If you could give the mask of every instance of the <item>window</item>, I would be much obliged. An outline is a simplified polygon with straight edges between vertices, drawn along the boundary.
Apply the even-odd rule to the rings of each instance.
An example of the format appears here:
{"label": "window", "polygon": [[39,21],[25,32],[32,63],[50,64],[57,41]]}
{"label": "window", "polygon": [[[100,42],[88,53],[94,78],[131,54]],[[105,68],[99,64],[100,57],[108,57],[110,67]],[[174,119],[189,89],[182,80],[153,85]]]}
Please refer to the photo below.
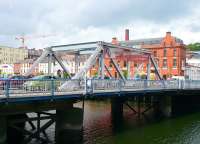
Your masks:
{"label": "window", "polygon": [[134,67],[137,67],[137,63],[134,63]]}
{"label": "window", "polygon": [[127,67],[127,63],[128,62],[124,61],[124,67]]}
{"label": "window", "polygon": [[167,68],[167,59],[164,59],[163,62],[163,68]]}
{"label": "window", "polygon": [[115,78],[119,77],[118,76],[117,72],[115,72]]}
{"label": "window", "polygon": [[177,52],[176,47],[173,51],[174,58],[175,57],[177,56]]}
{"label": "window", "polygon": [[164,48],[163,55],[165,58],[167,55],[167,48]]}
{"label": "window", "polygon": [[156,59],[156,63],[158,67],[159,65],[159,59]]}
{"label": "window", "polygon": [[177,60],[175,59],[173,59],[173,68],[176,68],[177,66]]}
{"label": "window", "polygon": [[185,62],[186,61],[182,60],[182,67],[185,67]]}
{"label": "window", "polygon": [[109,67],[112,67],[112,61],[109,62]]}
{"label": "window", "polygon": [[157,57],[157,51],[154,51],[154,57]]}
{"label": "window", "polygon": [[117,63],[119,67],[120,65],[120,61],[118,59]]}

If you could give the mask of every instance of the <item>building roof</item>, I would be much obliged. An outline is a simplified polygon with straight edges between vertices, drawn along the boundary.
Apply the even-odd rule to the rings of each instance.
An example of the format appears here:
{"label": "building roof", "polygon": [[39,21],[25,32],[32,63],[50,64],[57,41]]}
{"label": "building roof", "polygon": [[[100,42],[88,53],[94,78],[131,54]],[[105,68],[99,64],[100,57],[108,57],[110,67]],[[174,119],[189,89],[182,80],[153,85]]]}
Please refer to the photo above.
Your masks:
{"label": "building roof", "polygon": [[[139,39],[126,41],[122,41],[119,43],[123,46],[130,46],[133,47],[131,46],[144,45],[148,45],[157,44],[161,44],[161,43],[164,38],[165,37],[160,37],[158,38],[153,38]],[[182,44],[183,44],[183,40],[180,39],[176,37],[174,37],[176,42]]]}
{"label": "building roof", "polygon": [[23,60],[20,60],[15,63],[21,64],[24,63],[30,63],[28,64],[33,63],[35,63],[33,62],[37,59],[27,59]]}
{"label": "building roof", "polygon": [[[16,64],[25,64],[30,63],[28,64],[32,64],[39,58],[34,58],[32,59],[28,59],[17,61]],[[48,63],[48,58],[45,58],[44,60],[39,63]]]}
{"label": "building roof", "polygon": [[0,46],[0,48],[13,48],[15,47],[4,46]]}
{"label": "building roof", "polygon": [[28,49],[28,54],[31,55],[36,56],[40,56],[42,54],[43,50],[41,49],[36,50],[38,49]]}

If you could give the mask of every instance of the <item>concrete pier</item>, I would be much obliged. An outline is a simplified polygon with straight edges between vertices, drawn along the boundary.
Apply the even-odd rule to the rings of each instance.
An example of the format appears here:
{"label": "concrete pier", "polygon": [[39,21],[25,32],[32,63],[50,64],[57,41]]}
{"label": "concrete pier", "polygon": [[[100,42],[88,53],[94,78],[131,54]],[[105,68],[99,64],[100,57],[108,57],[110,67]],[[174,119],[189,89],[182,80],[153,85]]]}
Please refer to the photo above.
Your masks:
{"label": "concrete pier", "polygon": [[179,115],[186,114],[194,112],[199,112],[200,110],[200,99],[199,92],[187,92],[187,91],[184,93],[179,94],[181,95],[173,95],[172,98],[172,114],[175,115]]}
{"label": "concrete pier", "polygon": [[83,110],[79,108],[78,108],[70,107],[72,108],[64,109],[57,109],[56,114],[56,143],[59,144],[64,144],[68,143],[79,144],[82,142],[83,122]]}
{"label": "concrete pier", "polygon": [[0,144],[7,144],[7,123],[6,116],[0,116]]}
{"label": "concrete pier", "polygon": [[164,95],[159,97],[159,102],[158,102],[161,115],[165,117],[171,117],[172,115],[172,102],[171,104],[172,99],[171,96],[168,96]]}
{"label": "concrete pier", "polygon": [[118,97],[113,97],[115,98],[111,98],[111,110],[112,120],[114,124],[116,123],[117,124],[122,122],[123,120],[123,100],[122,99]]}

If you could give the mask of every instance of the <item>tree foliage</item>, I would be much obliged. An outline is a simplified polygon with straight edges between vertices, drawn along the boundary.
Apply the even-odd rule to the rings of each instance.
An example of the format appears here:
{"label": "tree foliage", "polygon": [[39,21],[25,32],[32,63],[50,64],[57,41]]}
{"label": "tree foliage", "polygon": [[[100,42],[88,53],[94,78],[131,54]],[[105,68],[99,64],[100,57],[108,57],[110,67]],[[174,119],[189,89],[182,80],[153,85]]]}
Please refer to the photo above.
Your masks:
{"label": "tree foliage", "polygon": [[128,76],[128,71],[127,70],[123,70],[123,74],[126,79]]}
{"label": "tree foliage", "polygon": [[192,43],[188,45],[187,44],[187,49],[189,49],[191,51],[200,51],[200,43]]}

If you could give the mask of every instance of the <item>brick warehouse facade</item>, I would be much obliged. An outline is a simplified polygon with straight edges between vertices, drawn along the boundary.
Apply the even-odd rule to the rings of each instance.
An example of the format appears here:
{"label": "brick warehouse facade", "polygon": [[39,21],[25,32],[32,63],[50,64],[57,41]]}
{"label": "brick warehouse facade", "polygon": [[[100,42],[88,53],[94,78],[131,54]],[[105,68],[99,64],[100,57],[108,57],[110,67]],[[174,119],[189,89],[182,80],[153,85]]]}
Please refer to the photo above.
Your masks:
{"label": "brick warehouse facade", "polygon": [[131,47],[135,47],[148,49],[151,51],[157,62],[158,67],[160,72],[162,76],[166,77],[177,76],[182,76],[184,75],[184,71],[186,60],[186,47],[182,40],[171,35],[171,32],[166,32],[166,33],[165,37],[157,38],[142,39],[136,40],[128,40],[120,42],[121,45],[126,45]]}

